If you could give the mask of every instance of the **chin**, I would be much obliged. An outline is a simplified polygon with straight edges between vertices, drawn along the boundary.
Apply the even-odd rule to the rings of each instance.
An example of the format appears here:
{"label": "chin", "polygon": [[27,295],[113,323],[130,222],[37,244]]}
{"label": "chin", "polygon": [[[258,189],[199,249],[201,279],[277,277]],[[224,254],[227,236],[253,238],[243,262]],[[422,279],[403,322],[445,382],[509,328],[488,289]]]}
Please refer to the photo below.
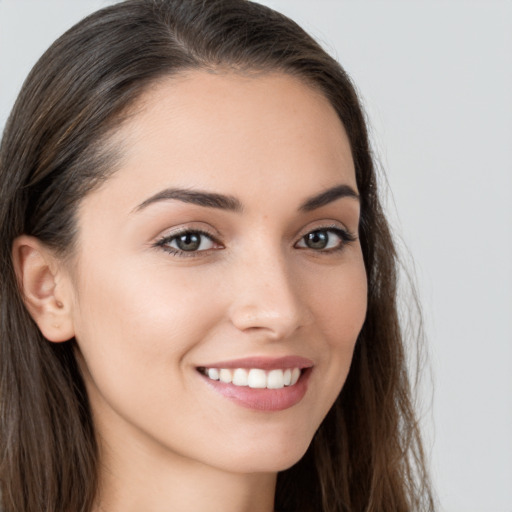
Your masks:
{"label": "chin", "polygon": [[292,442],[278,442],[269,444],[255,443],[240,451],[236,450],[231,451],[229,458],[226,462],[224,469],[236,473],[275,473],[283,471],[296,464],[304,455],[309,447],[311,442],[311,437],[306,440],[300,440],[296,439]]}

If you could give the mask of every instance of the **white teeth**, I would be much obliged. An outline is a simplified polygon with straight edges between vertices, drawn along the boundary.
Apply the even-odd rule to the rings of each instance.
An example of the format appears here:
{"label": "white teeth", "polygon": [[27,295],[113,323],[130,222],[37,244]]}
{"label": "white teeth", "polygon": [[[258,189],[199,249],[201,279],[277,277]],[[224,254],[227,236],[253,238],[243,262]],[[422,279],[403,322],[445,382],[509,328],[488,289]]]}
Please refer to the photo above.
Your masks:
{"label": "white teeth", "polygon": [[251,369],[248,374],[247,383],[249,387],[254,388],[267,388],[267,380],[266,375],[264,370],[258,369]]}
{"label": "white teeth", "polygon": [[246,370],[238,368],[234,372],[232,383],[237,386],[247,386],[248,384],[248,374]]}
{"label": "white teeth", "polygon": [[231,370],[227,369],[220,369],[219,374],[219,380],[222,382],[227,383],[231,383],[232,381],[232,374]]}
{"label": "white teeth", "polygon": [[207,372],[208,377],[213,380],[219,380],[219,370],[215,368],[209,368]]}
{"label": "white teeth", "polygon": [[279,389],[284,387],[284,374],[283,370],[276,369],[278,370],[273,370],[268,373],[267,380],[267,387],[270,389]]}
{"label": "white teeth", "polygon": [[236,386],[247,386],[253,388],[261,389],[265,388],[270,389],[279,389],[296,384],[301,374],[300,368],[288,369],[275,369],[267,372],[262,369],[246,369],[240,368],[233,370],[229,369],[205,368],[201,372],[212,380],[219,380],[224,383],[230,383]]}

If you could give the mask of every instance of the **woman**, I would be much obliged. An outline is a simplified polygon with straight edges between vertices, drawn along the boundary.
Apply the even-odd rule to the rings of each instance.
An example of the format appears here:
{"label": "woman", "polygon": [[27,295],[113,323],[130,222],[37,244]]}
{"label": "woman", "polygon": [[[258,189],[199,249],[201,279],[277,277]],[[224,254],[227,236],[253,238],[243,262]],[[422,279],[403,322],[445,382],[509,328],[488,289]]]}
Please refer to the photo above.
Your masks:
{"label": "woman", "polygon": [[1,478],[4,511],[271,511],[402,511],[434,509],[412,406],[396,305],[395,251],[379,201],[364,120],[354,89],[342,68],[293,22],[266,7],[242,0],[130,0],[94,13],[62,36],[37,63],[25,83],[7,125],[0,152],[2,250],[1,335]]}

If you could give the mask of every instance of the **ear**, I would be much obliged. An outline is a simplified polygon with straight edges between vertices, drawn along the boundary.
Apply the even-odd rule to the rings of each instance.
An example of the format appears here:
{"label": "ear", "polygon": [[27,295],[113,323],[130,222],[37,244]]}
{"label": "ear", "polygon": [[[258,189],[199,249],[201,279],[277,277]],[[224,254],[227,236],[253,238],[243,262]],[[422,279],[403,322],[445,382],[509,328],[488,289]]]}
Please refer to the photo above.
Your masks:
{"label": "ear", "polygon": [[51,250],[34,237],[23,235],[15,239],[12,250],[13,262],[18,282],[26,307],[45,338],[52,342],[62,342],[71,339],[74,335],[74,329],[72,315],[72,304],[71,285],[68,274],[64,270],[63,263],[57,258]]}

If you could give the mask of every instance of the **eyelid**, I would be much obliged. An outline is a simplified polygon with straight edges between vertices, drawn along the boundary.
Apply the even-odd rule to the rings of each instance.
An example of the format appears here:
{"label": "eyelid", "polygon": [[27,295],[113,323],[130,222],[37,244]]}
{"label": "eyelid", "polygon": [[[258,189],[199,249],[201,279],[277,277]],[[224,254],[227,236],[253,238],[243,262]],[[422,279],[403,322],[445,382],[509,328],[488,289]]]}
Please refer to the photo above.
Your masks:
{"label": "eyelid", "polygon": [[[341,251],[349,244],[354,242],[358,239],[357,235],[347,228],[339,224],[329,223],[331,224],[320,224],[309,228],[303,232],[293,246],[303,250],[309,250],[314,252],[327,254],[333,252],[337,252]],[[297,247],[297,246],[307,235],[318,231],[333,232],[341,239],[339,246],[333,248],[323,249],[314,249],[306,246],[302,247]]]}
{"label": "eyelid", "polygon": [[[176,227],[162,235],[158,236],[152,244],[153,247],[161,249],[174,256],[186,258],[191,257],[205,256],[212,252],[225,248],[223,243],[219,241],[220,236],[203,227],[196,227],[193,225],[184,225]],[[293,245],[296,248],[303,250],[309,250],[320,254],[322,253],[326,254],[343,250],[347,245],[357,240],[357,236],[342,224],[331,220],[328,224],[315,223],[302,230],[300,235]],[[316,249],[306,246],[298,247],[298,244],[302,242],[308,234],[313,233],[317,231],[333,232],[340,240],[339,244],[335,247],[323,249]],[[171,242],[183,235],[191,233],[198,234],[209,239],[216,247],[206,249],[186,251],[170,245]]]}
{"label": "eyelid", "polygon": [[309,224],[305,227],[299,230],[296,236],[297,240],[301,239],[308,234],[315,231],[329,230],[342,232],[347,234],[352,237],[357,237],[357,231],[354,232],[341,222],[333,220],[325,219],[327,220],[314,222]]}
{"label": "eyelid", "polygon": [[[213,251],[223,248],[223,244],[219,241],[218,237],[207,230],[203,228],[198,228],[191,226],[182,226],[164,234],[158,237],[152,246],[161,249],[173,256],[187,258],[192,257],[203,256]],[[212,242],[221,247],[192,251],[185,251],[172,247],[168,244],[179,237],[189,233],[194,233],[209,238]]]}

